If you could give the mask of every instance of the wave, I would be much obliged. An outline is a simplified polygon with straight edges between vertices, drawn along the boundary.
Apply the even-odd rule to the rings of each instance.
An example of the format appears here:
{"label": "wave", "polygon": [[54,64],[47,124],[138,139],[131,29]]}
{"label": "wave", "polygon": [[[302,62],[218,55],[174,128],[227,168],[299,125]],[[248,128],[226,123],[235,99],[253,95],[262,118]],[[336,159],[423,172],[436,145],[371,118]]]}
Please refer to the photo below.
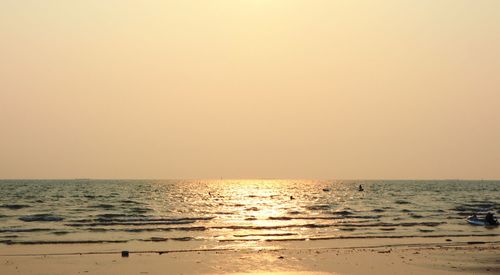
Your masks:
{"label": "wave", "polygon": [[91,208],[106,209],[111,209],[115,208],[115,206],[110,204],[98,204],[96,205],[92,205],[88,207]]}
{"label": "wave", "polygon": [[315,204],[317,205],[306,206],[305,208],[312,211],[324,210],[328,210],[331,209],[332,206],[327,204]]}
{"label": "wave", "polygon": [[480,213],[484,213],[490,211],[491,211],[497,208],[500,208],[500,204],[499,204],[495,202],[484,201],[486,202],[476,203],[470,203],[462,204],[450,209],[450,210],[460,212]]}
{"label": "wave", "polygon": [[126,204],[134,204],[138,205],[143,204],[143,203],[132,200],[120,200],[119,202]]}
{"label": "wave", "polygon": [[201,226],[197,226],[195,227],[163,227],[141,228],[95,228],[91,227],[89,228],[85,228],[85,230],[93,232],[129,232],[133,233],[144,232],[167,231],[203,231],[207,230],[207,227]]}
{"label": "wave", "polygon": [[46,228],[9,228],[5,229],[0,229],[0,233],[14,233],[31,232],[35,232],[48,231],[52,231],[52,229]]}
{"label": "wave", "polygon": [[19,209],[31,207],[30,205],[18,204],[2,204],[4,205],[0,205],[0,208],[5,208],[13,210],[17,210]]}
{"label": "wave", "polygon": [[87,226],[91,227],[98,226],[108,226],[125,225],[134,226],[155,225],[163,225],[184,224],[189,224],[194,223],[197,221],[187,220],[181,220],[179,221],[154,221],[148,222],[144,221],[138,222],[107,222],[85,223],[71,223],[65,224],[66,226],[77,227],[83,227]]}
{"label": "wave", "polygon": [[122,218],[122,215],[116,215],[112,214],[109,216],[103,217],[99,216],[94,219],[90,219],[70,220],[71,223],[65,224],[68,226],[78,227],[85,226],[100,226],[123,225],[134,225],[167,224],[186,224],[193,223],[198,221],[202,221],[211,220],[215,217],[191,217],[169,218],[140,217]]}
{"label": "wave", "polygon": [[19,217],[19,220],[26,222],[53,222],[62,221],[65,219],[62,217],[51,214],[33,214],[35,215],[31,215]]}
{"label": "wave", "polygon": [[34,245],[55,244],[94,244],[113,243],[126,243],[130,240],[57,240],[59,241],[52,240],[48,240],[44,241],[40,240],[36,241],[20,241],[6,240],[2,242],[8,245],[12,245],[16,244],[21,245]]}
{"label": "wave", "polygon": [[[344,222],[346,223],[314,224],[316,223],[299,224],[277,225],[266,226],[244,225],[232,225],[210,226],[175,227],[160,227],[138,228],[99,228],[89,227],[85,230],[97,232],[116,231],[126,232],[171,231],[194,231],[217,230],[273,230],[289,228],[327,228],[331,227],[348,228],[387,227],[393,228],[396,227],[401,227],[424,226],[433,227],[447,223],[445,222],[416,222],[394,223],[387,223],[383,222],[373,223],[360,223]],[[388,232],[393,229],[387,229]]]}
{"label": "wave", "polygon": [[232,236],[237,237],[247,237],[264,236],[286,236],[299,235],[296,233],[262,233],[260,234],[236,234]]}
{"label": "wave", "polygon": [[393,239],[416,238],[439,238],[462,237],[495,237],[500,236],[500,234],[441,234],[437,235],[376,235],[368,236],[364,235],[358,236],[332,236],[312,237],[290,238],[268,239],[222,239],[217,241],[222,242],[247,242],[251,241],[280,242],[303,241],[317,241],[332,240],[355,239]]}
{"label": "wave", "polygon": [[130,214],[116,213],[104,213],[106,214],[102,214],[96,215],[96,217],[106,219],[111,219],[121,217],[119,218],[128,217],[147,217],[143,215],[134,214]]}
{"label": "wave", "polygon": [[349,218],[350,219],[378,219],[382,217],[381,215],[373,215],[361,216],[355,215],[357,216],[348,216],[350,217],[341,216],[343,217],[335,216],[288,216],[268,217],[269,220],[336,220]]}
{"label": "wave", "polygon": [[141,239],[140,241],[158,242],[165,242],[170,240],[173,241],[191,241],[196,239],[192,237],[187,236],[189,237],[174,237],[170,238],[156,237],[152,237],[148,239]]}

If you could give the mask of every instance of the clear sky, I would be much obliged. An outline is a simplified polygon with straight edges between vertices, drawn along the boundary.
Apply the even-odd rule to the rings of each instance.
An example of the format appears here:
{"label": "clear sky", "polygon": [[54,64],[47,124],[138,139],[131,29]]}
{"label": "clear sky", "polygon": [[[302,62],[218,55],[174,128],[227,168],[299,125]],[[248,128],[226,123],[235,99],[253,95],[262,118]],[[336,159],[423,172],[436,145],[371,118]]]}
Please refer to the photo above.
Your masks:
{"label": "clear sky", "polygon": [[500,1],[476,0],[361,1],[309,0],[129,1],[125,0],[45,1],[1,0],[0,5],[0,178],[332,178],[336,179],[355,178],[500,178]]}

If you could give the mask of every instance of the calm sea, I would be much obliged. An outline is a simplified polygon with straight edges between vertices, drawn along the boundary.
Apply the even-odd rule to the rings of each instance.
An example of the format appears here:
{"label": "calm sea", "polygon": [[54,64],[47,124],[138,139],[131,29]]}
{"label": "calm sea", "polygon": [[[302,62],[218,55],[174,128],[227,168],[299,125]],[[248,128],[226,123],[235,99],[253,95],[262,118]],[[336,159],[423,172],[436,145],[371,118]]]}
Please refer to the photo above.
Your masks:
{"label": "calm sea", "polygon": [[[472,213],[483,214],[488,211],[500,213],[500,181],[325,181],[303,180],[1,180],[0,185],[0,242],[6,244],[76,243],[127,242],[183,242],[192,246],[202,242],[205,247],[219,247],[236,243],[245,243],[249,245],[283,240],[306,241],[330,239],[396,238],[497,235],[500,230],[468,225],[464,219]],[[364,192],[357,191],[360,184],[364,186]]]}

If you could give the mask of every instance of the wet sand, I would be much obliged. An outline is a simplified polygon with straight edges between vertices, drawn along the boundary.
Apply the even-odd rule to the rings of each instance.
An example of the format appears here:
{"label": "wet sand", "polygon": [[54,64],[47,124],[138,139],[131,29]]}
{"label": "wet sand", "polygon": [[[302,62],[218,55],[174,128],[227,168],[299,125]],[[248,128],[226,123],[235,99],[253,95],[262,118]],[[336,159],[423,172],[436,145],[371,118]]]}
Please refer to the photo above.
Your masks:
{"label": "wet sand", "polygon": [[[355,247],[336,247],[334,242],[330,242],[329,247],[317,248],[248,249],[143,251],[131,249],[129,257],[122,257],[120,251],[108,251],[103,246],[89,245],[62,245],[54,246],[48,251],[46,246],[3,246],[0,250],[0,274],[225,274],[243,273],[257,274],[261,273],[288,274],[422,274],[462,274],[481,273],[500,274],[500,242],[493,240],[489,242],[470,241],[464,242],[453,242],[418,244],[369,245],[363,246],[358,243]],[[74,251],[87,251],[81,253]]]}

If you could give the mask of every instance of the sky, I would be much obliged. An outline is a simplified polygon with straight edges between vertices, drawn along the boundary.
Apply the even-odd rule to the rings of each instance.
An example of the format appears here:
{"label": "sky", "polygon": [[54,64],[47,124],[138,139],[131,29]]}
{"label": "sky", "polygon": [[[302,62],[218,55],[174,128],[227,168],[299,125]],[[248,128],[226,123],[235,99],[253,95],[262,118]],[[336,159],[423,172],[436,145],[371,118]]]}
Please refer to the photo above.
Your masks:
{"label": "sky", "polygon": [[328,179],[500,179],[500,0],[426,0],[411,1],[261,0],[165,1],[99,0],[69,1],[1,0],[0,5],[0,178],[153,178],[157,179],[202,178],[301,178]]}

